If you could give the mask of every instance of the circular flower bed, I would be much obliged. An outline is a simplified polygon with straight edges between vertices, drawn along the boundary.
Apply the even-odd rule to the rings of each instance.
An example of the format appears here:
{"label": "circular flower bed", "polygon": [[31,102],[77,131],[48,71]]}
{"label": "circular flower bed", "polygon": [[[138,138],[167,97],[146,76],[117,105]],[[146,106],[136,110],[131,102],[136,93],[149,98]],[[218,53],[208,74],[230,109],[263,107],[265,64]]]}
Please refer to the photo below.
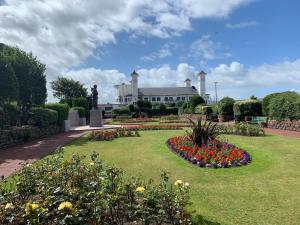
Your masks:
{"label": "circular flower bed", "polygon": [[186,136],[179,136],[177,137],[170,138],[167,142],[168,147],[175,153],[179,155],[183,158],[192,163],[201,167],[221,168],[225,168],[241,166],[246,165],[252,161],[250,154],[246,151],[233,145],[226,142],[222,142],[217,140],[213,140],[206,145],[200,147],[196,145]]}

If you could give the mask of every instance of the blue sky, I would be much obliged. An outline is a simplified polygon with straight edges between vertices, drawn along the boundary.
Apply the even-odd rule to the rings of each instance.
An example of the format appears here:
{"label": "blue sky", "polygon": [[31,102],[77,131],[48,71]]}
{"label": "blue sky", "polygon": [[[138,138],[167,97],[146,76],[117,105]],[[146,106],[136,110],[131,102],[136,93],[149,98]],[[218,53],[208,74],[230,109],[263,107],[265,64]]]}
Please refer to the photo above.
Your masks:
{"label": "blue sky", "polygon": [[[295,0],[280,1],[262,0],[182,0],[170,1],[146,0],[142,3],[136,0],[116,0],[108,2],[103,0],[77,1],[64,0],[60,1],[29,1],[9,0],[4,2],[0,0],[0,42],[18,46],[27,51],[31,51],[47,65],[47,78],[49,82],[60,75],[79,80],[88,86],[96,82],[101,88],[101,101],[113,101],[113,84],[130,81],[129,75],[133,69],[138,71],[141,86],[182,86],[185,78],[189,77],[197,86],[197,71],[204,70],[208,73],[207,91],[213,96],[213,82],[218,81],[220,97],[228,95],[235,98],[246,98],[253,94],[260,97],[274,91],[300,90],[300,29],[298,29],[300,18],[300,2]],[[49,88],[49,101],[55,101]]]}

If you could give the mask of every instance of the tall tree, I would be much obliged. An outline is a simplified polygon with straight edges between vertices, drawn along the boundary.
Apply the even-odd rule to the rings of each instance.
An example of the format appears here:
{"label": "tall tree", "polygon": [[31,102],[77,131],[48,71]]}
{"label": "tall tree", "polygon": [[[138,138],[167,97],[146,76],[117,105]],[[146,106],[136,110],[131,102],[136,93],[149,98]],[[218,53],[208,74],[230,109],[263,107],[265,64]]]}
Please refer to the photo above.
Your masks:
{"label": "tall tree", "polygon": [[57,80],[51,82],[51,87],[53,90],[53,96],[63,101],[69,102],[76,98],[82,97],[86,98],[88,94],[86,88],[84,88],[84,85],[78,81],[72,80],[74,79],[70,79],[63,77],[58,77]]}
{"label": "tall tree", "polygon": [[4,103],[10,101],[17,100],[18,92],[18,84],[17,79],[13,70],[10,64],[8,63],[3,62],[1,56],[0,57],[0,106],[4,106]]}

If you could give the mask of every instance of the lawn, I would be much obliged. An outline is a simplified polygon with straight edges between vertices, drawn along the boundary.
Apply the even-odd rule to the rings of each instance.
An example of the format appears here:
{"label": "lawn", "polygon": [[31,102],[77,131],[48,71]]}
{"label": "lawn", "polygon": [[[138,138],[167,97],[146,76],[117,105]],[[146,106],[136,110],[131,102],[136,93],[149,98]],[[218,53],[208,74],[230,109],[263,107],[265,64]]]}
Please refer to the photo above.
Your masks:
{"label": "lawn", "polygon": [[213,169],[199,168],[186,162],[170,151],[165,144],[166,140],[170,137],[183,134],[183,131],[141,131],[141,137],[119,138],[109,142],[89,142],[85,136],[65,147],[64,154],[68,157],[74,153],[89,155],[94,151],[98,152],[106,164],[112,165],[123,168],[128,176],[138,176],[144,179],[151,178],[158,179],[162,169],[168,171],[172,180],[182,179],[191,183],[191,196],[192,204],[189,209],[203,215],[207,220],[223,224],[282,224],[299,224],[300,218],[300,172],[299,168],[300,160],[300,139],[290,138],[282,136],[251,137],[231,136],[222,137],[247,150],[253,156],[253,161],[250,165],[238,168],[222,169]]}

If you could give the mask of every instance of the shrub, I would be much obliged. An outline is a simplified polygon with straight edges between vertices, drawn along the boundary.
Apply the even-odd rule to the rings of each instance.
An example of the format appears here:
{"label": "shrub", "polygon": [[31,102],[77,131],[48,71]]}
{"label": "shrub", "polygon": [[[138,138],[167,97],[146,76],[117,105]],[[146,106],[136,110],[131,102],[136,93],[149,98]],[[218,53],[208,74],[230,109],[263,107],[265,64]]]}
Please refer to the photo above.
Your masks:
{"label": "shrub", "polygon": [[188,104],[191,111],[194,111],[195,107],[201,104],[205,104],[205,100],[200,96],[192,96],[189,101]]}
{"label": "shrub", "polygon": [[261,126],[257,124],[251,124],[243,122],[238,122],[240,123],[236,123],[233,125],[218,125],[217,128],[220,134],[230,134],[246,136],[264,136],[265,134],[264,128]]}
{"label": "shrub", "polygon": [[175,115],[174,114],[178,115],[178,107],[167,107],[166,110],[166,114],[170,114],[173,115],[171,114]]}
{"label": "shrub", "polygon": [[194,144],[200,146],[205,145],[210,141],[214,140],[219,134],[217,129],[216,128],[217,124],[216,123],[208,122],[201,122],[203,121],[199,118],[195,123],[192,119],[188,118],[189,120],[192,124],[192,131],[187,131],[187,133],[188,137],[192,140]]}
{"label": "shrub", "polygon": [[206,115],[207,116],[213,113],[213,108],[211,106],[207,106],[199,105],[195,108],[195,113],[198,114]]}
{"label": "shrub", "polygon": [[68,113],[70,108],[69,108],[68,104],[51,103],[45,105],[45,108],[51,109],[57,111],[58,115],[58,124],[61,125],[63,124],[64,120],[67,120],[68,118]]}
{"label": "shrub", "polygon": [[234,115],[233,107],[235,102],[236,101],[232,98],[228,97],[225,97],[219,101],[217,105],[218,109],[218,114],[221,115]]}
{"label": "shrub", "polygon": [[50,125],[56,124],[58,120],[58,115],[57,111],[49,109],[38,107],[36,108],[32,108],[30,114],[29,124],[35,125],[41,127],[46,127]]}
{"label": "shrub", "polygon": [[269,115],[273,118],[278,120],[289,119],[298,119],[299,117],[299,109],[298,105],[300,100],[300,96],[297,97],[299,98],[295,98],[295,96],[290,97],[292,96],[277,95],[277,96],[272,98],[269,103],[268,110],[269,108]]}
{"label": "shrub", "polygon": [[167,115],[169,116],[164,116],[160,118],[160,120],[165,121],[180,120],[180,117],[177,115]]}
{"label": "shrub", "polygon": [[88,98],[82,97],[77,97],[79,98],[75,98],[72,103],[72,107],[83,107],[85,110],[85,117],[88,117],[89,115],[89,110],[90,108],[89,103],[87,99]]}
{"label": "shrub", "polygon": [[18,182],[14,191],[8,188],[4,189],[2,184],[0,187],[0,224],[7,224],[16,225],[21,224],[52,225],[63,224],[65,225],[78,224],[166,224],[185,225],[190,224],[191,218],[186,208],[189,202],[189,188],[188,184],[180,180],[175,182],[175,186],[170,183],[167,175],[164,171],[161,176],[161,182],[157,184],[151,180],[147,182],[134,178],[125,180],[121,169],[110,167],[105,167],[99,159],[97,154],[92,154],[89,163],[83,163],[84,157],[78,155],[74,155],[67,161],[62,154],[56,154],[52,158],[40,161],[32,165],[28,164],[18,175]]}
{"label": "shrub", "polygon": [[262,113],[262,103],[256,100],[244,100],[246,101],[241,101],[234,103],[234,115],[237,116],[243,116],[241,117],[248,116],[260,116]]}
{"label": "shrub", "polygon": [[73,107],[69,110],[75,111],[73,110],[77,110],[80,118],[84,118],[85,116],[85,108],[81,107]]}
{"label": "shrub", "polygon": [[122,107],[124,108],[114,109],[112,110],[112,114],[117,115],[130,115],[130,110],[126,107]]}

